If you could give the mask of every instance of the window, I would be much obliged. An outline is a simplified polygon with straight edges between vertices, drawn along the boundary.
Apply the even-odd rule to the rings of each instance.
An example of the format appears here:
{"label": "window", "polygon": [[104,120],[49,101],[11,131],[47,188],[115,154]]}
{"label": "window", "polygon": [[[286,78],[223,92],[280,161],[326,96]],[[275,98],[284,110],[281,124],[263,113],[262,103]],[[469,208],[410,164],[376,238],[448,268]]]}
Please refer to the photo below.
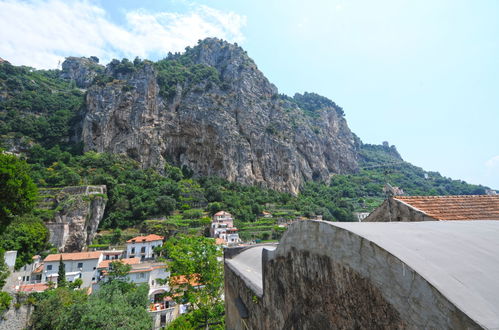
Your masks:
{"label": "window", "polygon": [[132,247],[131,250],[131,254],[134,254],[135,252],[135,247]]}
{"label": "window", "polygon": [[145,253],[146,251],[146,247],[141,247],[141,253]]}
{"label": "window", "polygon": [[81,261],[79,264],[78,262],[77,268],[83,268],[83,264]]}
{"label": "window", "polygon": [[111,256],[107,255],[106,256],[106,260],[109,260],[109,257]]}
{"label": "window", "polygon": [[52,270],[52,265],[47,265],[47,270]]}

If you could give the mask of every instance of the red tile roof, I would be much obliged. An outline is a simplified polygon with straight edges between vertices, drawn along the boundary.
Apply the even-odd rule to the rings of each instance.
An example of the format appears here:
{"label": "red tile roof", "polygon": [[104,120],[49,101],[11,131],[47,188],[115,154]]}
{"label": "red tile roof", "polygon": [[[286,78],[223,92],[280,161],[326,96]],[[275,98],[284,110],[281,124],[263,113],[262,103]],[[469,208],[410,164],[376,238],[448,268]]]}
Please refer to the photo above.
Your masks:
{"label": "red tile roof", "polygon": [[98,259],[101,255],[103,253],[98,251],[95,251],[91,252],[84,252],[72,253],[52,254],[47,256],[44,260],[44,262],[59,261],[62,254],[62,257],[63,261],[80,260]]}
{"label": "red tile roof", "polygon": [[163,240],[164,238],[165,237],[154,234],[149,234],[151,235],[143,236],[138,236],[131,239],[127,241],[127,243],[131,243],[133,242],[137,243],[144,242],[150,242],[154,241]]}
{"label": "red tile roof", "polygon": [[215,212],[214,216],[222,216],[224,215],[231,216],[231,214],[225,211],[220,211],[216,213]]}
{"label": "red tile roof", "polygon": [[457,196],[395,196],[394,199],[402,202],[438,220],[499,220],[499,195],[459,195]]}
{"label": "red tile roof", "polygon": [[218,245],[222,245],[227,244],[226,240],[225,240],[222,238],[216,238],[215,240],[215,244]]}
{"label": "red tile roof", "polygon": [[39,265],[33,272],[34,273],[41,273],[44,269],[44,265],[43,263]]}
{"label": "red tile roof", "polygon": [[48,284],[44,283],[37,283],[35,284],[29,284],[21,285],[18,290],[18,291],[25,292],[40,292],[44,291],[48,289]]}
{"label": "red tile roof", "polygon": [[[174,286],[178,285],[187,284],[188,282],[188,281],[187,277],[183,275],[178,275],[180,276],[171,276],[170,280],[170,284]],[[197,286],[201,285],[200,280],[200,275],[198,274],[192,274],[189,279],[189,283],[192,286]]]}
{"label": "red tile roof", "polygon": [[110,263],[115,262],[121,262],[125,264],[131,265],[140,263],[140,258],[126,258],[124,259],[106,260],[101,261],[98,266],[97,268],[108,268]]}

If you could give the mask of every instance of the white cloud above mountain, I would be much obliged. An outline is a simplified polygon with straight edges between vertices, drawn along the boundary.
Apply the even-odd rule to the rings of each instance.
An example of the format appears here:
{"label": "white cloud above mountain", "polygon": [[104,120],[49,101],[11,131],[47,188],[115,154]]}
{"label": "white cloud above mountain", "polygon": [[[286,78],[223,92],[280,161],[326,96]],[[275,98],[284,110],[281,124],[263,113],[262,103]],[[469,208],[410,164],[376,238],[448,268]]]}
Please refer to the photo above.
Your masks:
{"label": "white cloud above mountain", "polygon": [[124,13],[125,24],[119,25],[111,21],[103,8],[87,1],[64,1],[56,0],[42,1],[38,0],[24,1],[0,0],[0,56],[16,65],[27,65],[39,68],[54,68],[66,56],[98,56],[104,63],[113,58],[127,57],[132,58],[136,56],[146,58],[158,54],[165,54],[169,51],[181,51],[187,46],[196,44],[197,40],[207,37],[217,37],[234,42],[242,42],[244,38],[242,30],[246,23],[246,17],[232,12],[222,11],[203,5],[191,5],[188,12],[181,13],[173,12],[148,12],[144,10],[129,11]]}

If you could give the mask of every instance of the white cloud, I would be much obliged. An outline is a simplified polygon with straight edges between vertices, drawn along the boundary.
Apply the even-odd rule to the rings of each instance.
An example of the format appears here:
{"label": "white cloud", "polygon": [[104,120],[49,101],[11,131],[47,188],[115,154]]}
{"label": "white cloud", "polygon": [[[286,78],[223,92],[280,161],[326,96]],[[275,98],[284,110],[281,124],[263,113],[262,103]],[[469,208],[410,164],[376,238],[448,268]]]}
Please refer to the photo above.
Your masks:
{"label": "white cloud", "polygon": [[496,155],[485,162],[485,166],[490,169],[497,168],[499,168],[499,155]]}
{"label": "white cloud", "polygon": [[125,13],[126,24],[122,27],[110,21],[102,8],[85,0],[71,1],[51,0],[45,1],[37,0],[25,1],[0,0],[0,56],[16,65],[28,65],[40,68],[55,68],[58,62],[66,56],[98,56],[104,63],[113,58],[140,56],[146,58],[154,54],[165,54],[169,51],[181,51],[187,46],[196,44],[197,40],[207,37],[217,37],[236,42],[241,42],[245,39],[241,31],[246,23],[245,17],[232,12],[221,11],[205,6],[191,6],[188,13],[160,12],[152,13],[142,10]]}

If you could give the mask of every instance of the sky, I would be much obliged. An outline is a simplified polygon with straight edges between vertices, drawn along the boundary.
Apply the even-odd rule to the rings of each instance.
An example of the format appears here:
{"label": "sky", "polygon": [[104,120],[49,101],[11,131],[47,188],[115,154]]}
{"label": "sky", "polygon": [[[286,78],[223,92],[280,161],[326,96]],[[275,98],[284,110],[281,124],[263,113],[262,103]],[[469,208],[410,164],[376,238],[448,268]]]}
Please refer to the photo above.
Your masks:
{"label": "sky", "polygon": [[381,144],[384,140],[395,145],[404,159],[427,170],[437,171],[445,176],[499,189],[499,0],[469,0],[376,0],[237,0],[188,1],[184,0],[101,0],[76,0],[22,1],[0,0],[0,56],[16,65],[28,65],[38,68],[56,68],[66,56],[98,56],[104,64],[113,58],[138,57],[156,60],[162,58],[170,51],[180,51],[206,37],[218,37],[241,45],[255,61],[260,69],[281,92],[291,96],[296,92],[315,92],[331,99],[344,109],[349,126],[365,143]]}

